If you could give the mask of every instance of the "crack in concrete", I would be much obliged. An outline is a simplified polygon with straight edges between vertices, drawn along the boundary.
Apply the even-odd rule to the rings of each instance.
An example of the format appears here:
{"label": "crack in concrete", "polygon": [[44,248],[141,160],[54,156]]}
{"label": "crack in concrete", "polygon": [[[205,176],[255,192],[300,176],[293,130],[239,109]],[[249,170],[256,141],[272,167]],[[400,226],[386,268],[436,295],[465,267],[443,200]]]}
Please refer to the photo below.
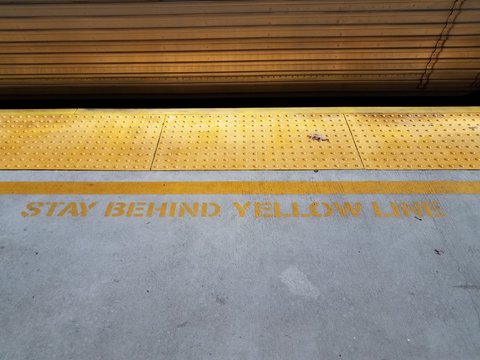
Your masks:
{"label": "crack in concrete", "polygon": [[[449,251],[449,256],[453,261],[455,263],[457,271],[462,277],[464,281],[464,284],[471,284],[467,276],[463,270],[460,263],[456,258],[453,251]],[[472,291],[468,291],[468,295],[472,304],[473,311],[475,312],[478,325],[480,329],[480,313],[479,306],[472,295]],[[437,226],[437,222],[434,218],[435,225],[438,230],[442,240],[445,246],[451,248],[449,249],[454,249],[455,247],[450,241],[450,240],[445,234],[441,228]],[[467,289],[469,285],[462,285],[458,286],[453,287],[463,288]]]}
{"label": "crack in concrete", "polygon": [[[473,310],[476,314],[478,325],[479,329],[480,327],[480,313],[479,306],[474,299],[471,292],[469,291],[468,290],[468,295],[471,301]],[[468,284],[468,280],[466,275],[462,269],[461,268],[460,264],[454,256],[452,254],[452,258],[454,262],[455,262],[457,266],[457,270],[462,276],[464,278],[465,284]],[[466,289],[470,289],[471,287],[467,285],[463,285],[465,286],[454,286],[457,287]]]}

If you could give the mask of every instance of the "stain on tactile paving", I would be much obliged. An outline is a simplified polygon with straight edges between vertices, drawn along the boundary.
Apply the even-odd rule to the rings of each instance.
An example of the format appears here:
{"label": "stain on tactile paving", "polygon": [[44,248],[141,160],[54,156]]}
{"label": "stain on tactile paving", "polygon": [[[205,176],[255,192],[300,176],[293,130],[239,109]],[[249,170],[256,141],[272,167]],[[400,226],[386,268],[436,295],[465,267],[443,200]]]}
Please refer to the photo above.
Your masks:
{"label": "stain on tactile paving", "polygon": [[480,113],[468,113],[424,114],[420,113],[404,114],[347,114],[346,117],[366,169],[480,169],[480,132],[474,130],[480,125]]}
{"label": "stain on tactile paving", "polygon": [[[276,112],[253,112],[249,114],[233,114],[191,114],[167,116],[153,166],[153,170],[169,170],[262,169],[314,169],[335,168],[354,169],[363,168],[343,115],[306,113],[300,114],[280,114]],[[313,141],[307,137],[315,132],[329,141]]]}
{"label": "stain on tactile paving", "polygon": [[315,133],[316,134],[311,134],[307,135],[310,139],[318,141],[329,141],[328,137],[327,136],[323,134],[319,134]]}

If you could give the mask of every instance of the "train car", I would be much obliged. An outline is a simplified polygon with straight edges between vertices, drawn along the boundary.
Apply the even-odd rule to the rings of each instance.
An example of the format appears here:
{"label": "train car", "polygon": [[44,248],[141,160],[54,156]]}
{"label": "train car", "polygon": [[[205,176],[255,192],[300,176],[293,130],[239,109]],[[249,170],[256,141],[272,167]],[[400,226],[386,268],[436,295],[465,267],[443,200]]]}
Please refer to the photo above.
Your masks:
{"label": "train car", "polygon": [[135,1],[1,0],[0,5],[0,95],[2,99],[43,98],[129,98],[262,97],[311,97],[430,96],[460,96],[478,93],[480,45],[479,29],[480,3],[475,0],[461,0],[395,1],[391,0],[267,1]]}

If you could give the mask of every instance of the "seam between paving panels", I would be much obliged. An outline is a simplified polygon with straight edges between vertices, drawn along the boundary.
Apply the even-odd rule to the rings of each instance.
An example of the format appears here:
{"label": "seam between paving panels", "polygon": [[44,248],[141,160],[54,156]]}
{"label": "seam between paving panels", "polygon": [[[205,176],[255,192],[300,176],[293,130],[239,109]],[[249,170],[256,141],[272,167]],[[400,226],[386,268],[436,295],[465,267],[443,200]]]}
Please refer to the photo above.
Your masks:
{"label": "seam between paving panels", "polygon": [[160,161],[159,156],[159,150],[162,144],[162,138],[166,132],[166,130],[168,123],[168,118],[171,116],[181,115],[181,113],[174,112],[172,113],[165,113],[163,114],[164,118],[163,117],[162,127],[159,136],[156,148],[155,149],[154,154],[151,165],[149,170],[152,171],[158,171],[158,169],[154,169],[155,163],[159,162]]}
{"label": "seam between paving panels", "polygon": [[362,168],[365,169],[365,165],[357,144],[353,135],[350,125],[346,116],[344,115],[346,114],[342,114],[343,117],[346,123],[353,141],[354,144],[359,158],[362,164]]}
{"label": "seam between paving panels", "polygon": [[161,128],[158,137],[156,145],[153,153],[152,160],[150,164],[149,170],[152,171],[153,165],[155,161],[156,156],[159,146],[164,128],[167,115],[168,114],[163,114],[162,117],[161,124]]}

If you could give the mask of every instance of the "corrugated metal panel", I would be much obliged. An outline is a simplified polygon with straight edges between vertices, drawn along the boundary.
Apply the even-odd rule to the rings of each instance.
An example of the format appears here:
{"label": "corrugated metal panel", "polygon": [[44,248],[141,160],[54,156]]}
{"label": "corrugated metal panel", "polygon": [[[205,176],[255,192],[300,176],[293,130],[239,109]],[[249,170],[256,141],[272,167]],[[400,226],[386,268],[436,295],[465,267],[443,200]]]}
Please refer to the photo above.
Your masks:
{"label": "corrugated metal panel", "polygon": [[128,93],[161,94],[312,92],[334,94],[353,93],[425,94],[437,93],[466,94],[478,90],[480,67],[480,0],[391,1],[385,0],[305,1],[92,1],[80,4],[74,1],[29,1],[0,1],[0,93],[5,96],[25,93],[46,94],[77,93]]}

